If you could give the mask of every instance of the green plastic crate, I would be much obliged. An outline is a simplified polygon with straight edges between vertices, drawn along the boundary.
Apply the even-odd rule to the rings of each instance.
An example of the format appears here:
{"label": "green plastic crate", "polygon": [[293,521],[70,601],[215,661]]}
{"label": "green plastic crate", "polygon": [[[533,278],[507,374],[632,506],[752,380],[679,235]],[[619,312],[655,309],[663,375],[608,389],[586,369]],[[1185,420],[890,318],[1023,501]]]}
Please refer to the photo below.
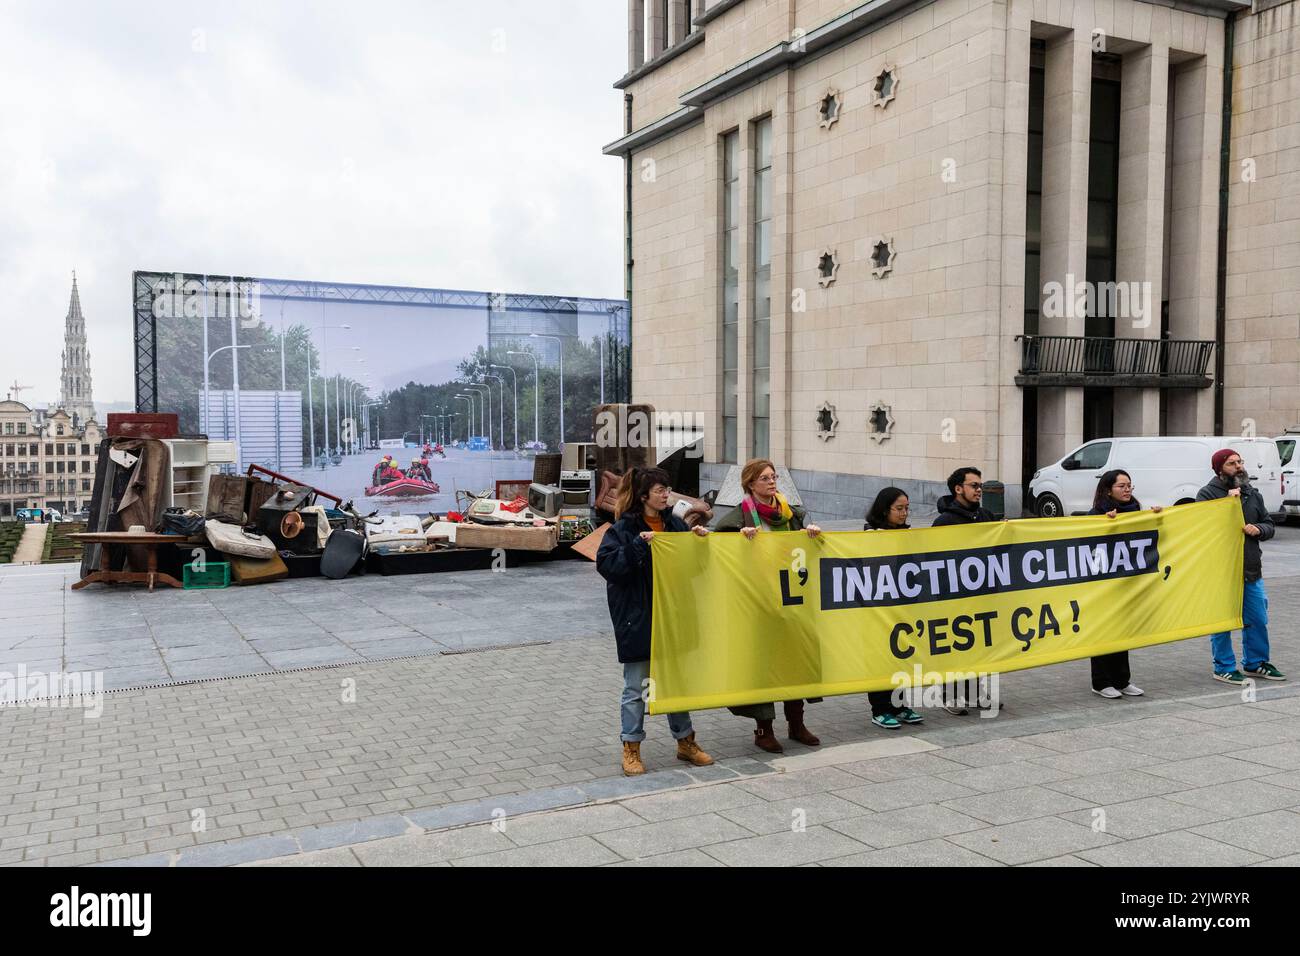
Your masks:
{"label": "green plastic crate", "polygon": [[187,563],[183,570],[183,588],[188,589],[220,589],[228,587],[230,583],[230,565],[226,562],[206,562],[203,571],[196,571],[192,565]]}

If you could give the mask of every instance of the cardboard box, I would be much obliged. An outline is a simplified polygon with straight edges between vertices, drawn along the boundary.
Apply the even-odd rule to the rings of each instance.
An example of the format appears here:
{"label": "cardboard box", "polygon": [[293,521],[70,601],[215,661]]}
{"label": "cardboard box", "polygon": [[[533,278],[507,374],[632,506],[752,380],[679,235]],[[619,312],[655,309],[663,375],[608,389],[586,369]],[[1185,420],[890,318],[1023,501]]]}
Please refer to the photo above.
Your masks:
{"label": "cardboard box", "polygon": [[458,549],[471,548],[500,548],[508,550],[521,550],[549,552],[558,546],[558,527],[552,523],[544,527],[502,525],[485,525],[473,523],[463,523],[457,526],[455,542]]}

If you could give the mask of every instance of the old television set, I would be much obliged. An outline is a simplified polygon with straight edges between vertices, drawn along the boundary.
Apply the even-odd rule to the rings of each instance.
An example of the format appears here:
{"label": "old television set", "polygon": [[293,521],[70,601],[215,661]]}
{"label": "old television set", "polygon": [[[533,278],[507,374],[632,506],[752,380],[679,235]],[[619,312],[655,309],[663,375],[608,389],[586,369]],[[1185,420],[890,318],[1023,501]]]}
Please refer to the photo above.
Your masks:
{"label": "old television set", "polygon": [[543,517],[552,518],[559,514],[562,504],[562,493],[557,486],[533,483],[529,486],[528,499],[528,506],[531,511]]}

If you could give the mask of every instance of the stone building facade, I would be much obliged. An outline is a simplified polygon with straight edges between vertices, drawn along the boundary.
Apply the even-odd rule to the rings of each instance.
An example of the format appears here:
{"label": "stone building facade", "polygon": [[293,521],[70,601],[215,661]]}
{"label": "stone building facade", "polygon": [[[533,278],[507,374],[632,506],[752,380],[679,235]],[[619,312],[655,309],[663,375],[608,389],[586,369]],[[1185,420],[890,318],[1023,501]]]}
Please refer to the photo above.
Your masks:
{"label": "stone building facade", "polygon": [[103,436],[100,426],[92,420],[79,428],[62,408],[40,417],[25,404],[14,400],[0,401],[0,516],[12,516],[21,508],[55,508],[66,515],[90,506],[99,444]]}
{"label": "stone building facade", "polygon": [[[790,467],[811,510],[822,516],[858,516],[878,488],[892,482],[931,502],[954,466],[973,464],[1007,485],[1007,512],[1018,515],[1029,476],[1086,440],[1111,435],[1278,433],[1300,420],[1300,255],[1298,7],[1297,2],[1059,0],[629,0],[629,72],[614,85],[625,93],[625,135],[604,150],[625,159],[634,400],[705,423],[705,479],[717,483],[729,464],[762,455]],[[1230,92],[1230,128],[1223,127],[1225,87]],[[1226,131],[1231,158],[1220,161]]]}

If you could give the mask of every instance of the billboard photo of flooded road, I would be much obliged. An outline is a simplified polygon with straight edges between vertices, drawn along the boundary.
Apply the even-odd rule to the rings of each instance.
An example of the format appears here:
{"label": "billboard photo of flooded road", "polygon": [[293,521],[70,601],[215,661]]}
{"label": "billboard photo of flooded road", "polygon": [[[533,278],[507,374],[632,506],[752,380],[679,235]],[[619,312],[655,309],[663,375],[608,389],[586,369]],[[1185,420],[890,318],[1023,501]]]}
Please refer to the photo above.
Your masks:
{"label": "billboard photo of flooded road", "polygon": [[529,480],[537,452],[559,451],[564,441],[591,441],[593,408],[601,402],[626,401],[630,388],[628,312],[625,300],[265,279],[195,273],[136,272],[135,276],[136,410],[178,413],[181,433],[237,442],[240,473],[253,463],[353,501],[358,510],[446,511],[456,508],[456,491],[490,492],[496,480]]}

